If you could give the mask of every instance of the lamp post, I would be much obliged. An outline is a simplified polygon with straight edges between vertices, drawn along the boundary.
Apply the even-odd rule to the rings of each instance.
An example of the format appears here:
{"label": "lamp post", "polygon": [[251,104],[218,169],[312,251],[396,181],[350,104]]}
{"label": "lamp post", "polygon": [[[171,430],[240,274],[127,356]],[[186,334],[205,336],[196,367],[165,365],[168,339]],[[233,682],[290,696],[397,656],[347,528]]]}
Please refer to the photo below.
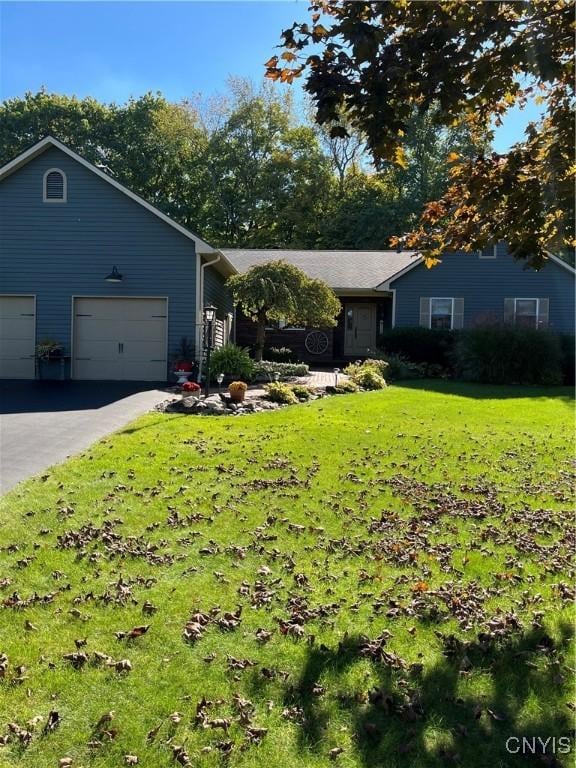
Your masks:
{"label": "lamp post", "polygon": [[216,378],[217,378],[218,389],[219,393],[221,392],[221,388],[224,378],[224,373],[219,373]]}
{"label": "lamp post", "polygon": [[205,398],[209,396],[210,376],[210,359],[213,340],[213,326],[216,315],[216,307],[209,305],[204,307],[203,313],[204,321],[204,344],[207,352],[206,361],[206,368],[204,394]]}
{"label": "lamp post", "polygon": [[337,388],[338,384],[338,376],[340,372],[340,368],[336,367],[333,370],[335,378],[335,385]]}

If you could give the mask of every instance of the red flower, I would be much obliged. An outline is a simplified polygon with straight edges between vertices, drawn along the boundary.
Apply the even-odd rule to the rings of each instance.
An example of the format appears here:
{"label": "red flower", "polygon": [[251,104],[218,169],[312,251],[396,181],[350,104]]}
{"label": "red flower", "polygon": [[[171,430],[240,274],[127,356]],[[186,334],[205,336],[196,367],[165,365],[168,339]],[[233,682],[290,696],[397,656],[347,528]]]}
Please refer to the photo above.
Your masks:
{"label": "red flower", "polygon": [[195,382],[191,382],[189,381],[182,384],[181,389],[184,391],[191,392],[195,392],[200,391],[201,387]]}

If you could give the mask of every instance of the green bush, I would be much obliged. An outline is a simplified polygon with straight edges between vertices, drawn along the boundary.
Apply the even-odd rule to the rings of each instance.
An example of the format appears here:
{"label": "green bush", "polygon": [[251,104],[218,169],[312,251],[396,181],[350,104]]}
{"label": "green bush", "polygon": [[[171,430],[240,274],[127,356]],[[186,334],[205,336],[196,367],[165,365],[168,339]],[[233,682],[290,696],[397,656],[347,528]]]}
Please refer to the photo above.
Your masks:
{"label": "green bush", "polygon": [[510,328],[502,326],[473,329],[462,333],[454,351],[455,370],[458,376],[466,380],[484,383],[503,384],[556,385],[562,383],[562,356],[559,338],[552,334],[539,330]]}
{"label": "green bush", "polygon": [[292,363],[296,361],[295,355],[292,349],[285,347],[271,347],[265,351],[266,360],[274,362]]}
{"label": "green bush", "polygon": [[385,356],[388,366],[386,370],[386,378],[392,381],[404,380],[421,378],[427,375],[431,375],[428,372],[428,367],[423,364],[414,363],[403,355],[390,353]]}
{"label": "green bush", "polygon": [[560,349],[561,347],[562,360],[561,367],[562,365],[563,384],[573,386],[575,383],[575,369],[576,365],[575,354],[575,345],[576,341],[574,335],[563,334],[559,336]]}
{"label": "green bush", "polygon": [[283,404],[297,404],[299,401],[292,388],[287,384],[279,382],[274,382],[265,386],[267,397],[271,401]]}
{"label": "green bush", "polygon": [[345,394],[357,392],[359,388],[357,384],[353,381],[349,379],[341,379],[336,386],[326,386],[326,392],[330,394]]}
{"label": "green bush", "polygon": [[228,344],[212,352],[210,363],[210,375],[213,380],[218,374],[222,373],[228,378],[249,381],[253,378],[254,372],[254,363],[249,354],[247,349],[232,344]]}
{"label": "green bush", "polygon": [[283,363],[270,361],[253,362],[253,376],[256,378],[271,379],[274,373],[279,373],[281,378],[296,377],[308,375],[309,371],[308,365],[300,363]]}
{"label": "green bush", "polygon": [[363,389],[375,390],[384,388],[386,385],[382,372],[388,367],[386,362],[381,360],[368,359],[362,362],[350,364],[344,369],[344,373],[348,375],[353,382]]}
{"label": "green bush", "polygon": [[438,329],[416,328],[398,328],[388,329],[379,336],[378,345],[382,352],[385,360],[391,354],[401,355],[414,363],[434,364],[450,371],[453,363],[452,352],[461,332]]}
{"label": "green bush", "polygon": [[292,391],[300,401],[304,401],[309,400],[311,396],[315,393],[314,389],[305,385],[299,384],[289,385]]}

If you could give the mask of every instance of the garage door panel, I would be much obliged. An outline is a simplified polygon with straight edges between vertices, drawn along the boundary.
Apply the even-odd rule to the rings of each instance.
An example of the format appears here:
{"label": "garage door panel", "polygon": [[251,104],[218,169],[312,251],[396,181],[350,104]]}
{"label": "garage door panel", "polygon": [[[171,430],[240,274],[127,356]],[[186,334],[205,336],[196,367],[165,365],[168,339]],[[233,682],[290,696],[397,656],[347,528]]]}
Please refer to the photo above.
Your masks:
{"label": "garage door panel", "polygon": [[154,317],[165,318],[166,314],[166,304],[165,300],[156,300],[145,299],[126,305],[124,312],[124,319],[136,321],[147,320]]}
{"label": "garage door panel", "polygon": [[143,320],[138,322],[132,321],[125,322],[123,325],[123,335],[124,341],[139,341],[143,339],[160,342],[165,345],[165,324],[163,319],[155,319],[151,320]]}
{"label": "garage door panel", "polygon": [[75,313],[74,377],[78,379],[111,380],[142,380],[157,381],[166,379],[167,360],[166,345],[167,313],[167,303],[165,299],[102,298],[77,299],[75,303]]}
{"label": "garage door panel", "polygon": [[35,378],[35,301],[33,296],[0,296],[0,378],[29,379]]}
{"label": "garage door panel", "polygon": [[165,342],[132,341],[124,342],[124,359],[145,361],[156,360],[162,360],[166,363]]}
{"label": "garage door panel", "polygon": [[80,340],[91,343],[98,341],[108,341],[113,342],[118,340],[119,328],[120,320],[101,319],[92,317],[88,318],[76,315],[75,322],[77,327],[81,329]]}

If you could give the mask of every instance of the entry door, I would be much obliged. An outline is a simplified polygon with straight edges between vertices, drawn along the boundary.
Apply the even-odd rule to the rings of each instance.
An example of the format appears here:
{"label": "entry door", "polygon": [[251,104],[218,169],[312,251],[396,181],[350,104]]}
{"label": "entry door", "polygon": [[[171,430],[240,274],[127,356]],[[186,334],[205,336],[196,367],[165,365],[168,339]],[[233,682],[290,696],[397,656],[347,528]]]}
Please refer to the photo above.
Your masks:
{"label": "entry door", "polygon": [[363,356],[375,351],[376,343],[376,305],[371,303],[345,304],[345,333],[344,354],[347,356],[362,355]]}
{"label": "entry door", "polygon": [[0,378],[23,379],[33,379],[35,375],[35,301],[33,296],[0,296]]}
{"label": "entry door", "polygon": [[167,375],[167,352],[166,348],[167,306],[165,299],[151,298],[134,299],[126,298],[77,298],[74,302],[74,379],[111,380],[164,381]]}

